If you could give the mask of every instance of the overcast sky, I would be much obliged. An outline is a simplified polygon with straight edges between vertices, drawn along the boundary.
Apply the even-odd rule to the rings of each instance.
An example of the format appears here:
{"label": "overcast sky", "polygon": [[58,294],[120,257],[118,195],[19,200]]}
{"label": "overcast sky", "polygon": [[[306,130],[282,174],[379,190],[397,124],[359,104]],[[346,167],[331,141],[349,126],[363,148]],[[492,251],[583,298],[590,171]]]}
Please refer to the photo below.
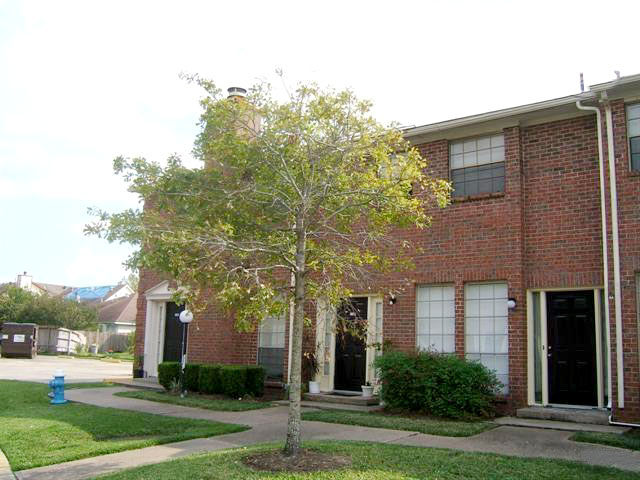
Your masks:
{"label": "overcast sky", "polygon": [[612,80],[616,69],[624,75],[640,73],[639,1],[496,1],[371,1],[259,2],[61,1],[24,2],[0,0],[0,282],[14,280],[18,273],[26,270],[38,281],[76,286],[113,284],[126,274],[121,264],[129,248],[82,235],[82,228],[90,219],[85,210],[92,205],[115,212],[138,204],[111,170],[112,159],[117,155],[140,156],[160,161],[175,152],[188,159],[197,128],[199,89],[179,79],[179,72],[196,73],[214,80],[220,87],[247,86],[259,80],[271,81],[279,92],[275,68],[283,68],[288,84],[313,80],[327,86],[350,87],[360,96],[372,100],[379,120],[418,125],[578,93],[580,72],[584,72],[586,85]]}

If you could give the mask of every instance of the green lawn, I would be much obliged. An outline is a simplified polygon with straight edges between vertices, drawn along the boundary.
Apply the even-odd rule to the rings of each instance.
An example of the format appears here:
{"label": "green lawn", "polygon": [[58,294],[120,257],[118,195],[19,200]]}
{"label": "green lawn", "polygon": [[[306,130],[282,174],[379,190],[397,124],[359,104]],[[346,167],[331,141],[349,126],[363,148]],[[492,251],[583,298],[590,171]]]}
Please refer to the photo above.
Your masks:
{"label": "green lawn", "polygon": [[571,440],[581,442],[594,443],[640,451],[640,429],[633,429],[622,434],[608,433],[584,432],[576,432],[571,438]]}
{"label": "green lawn", "polygon": [[256,472],[244,466],[241,462],[242,457],[270,448],[279,448],[273,446],[251,447],[239,450],[231,450],[202,454],[168,462],[123,471],[115,474],[98,477],[102,480],[248,480],[262,479],[283,480],[310,479],[337,480],[403,480],[416,479],[449,480],[570,480],[603,480],[610,479],[623,480],[640,479],[640,475],[610,468],[588,466],[583,464],[545,459],[527,459],[490,454],[460,452],[450,450],[355,442],[309,442],[304,445],[326,453],[332,453],[351,457],[352,466],[343,470],[301,474]]}
{"label": "green lawn", "polygon": [[56,406],[50,405],[48,396],[49,388],[43,384],[0,380],[0,446],[14,471],[131,449],[201,437],[205,437],[241,431],[247,427],[199,420],[177,418],[71,403]]}
{"label": "green lawn", "polygon": [[133,362],[134,358],[132,353],[123,352],[105,353],[94,354],[87,352],[84,352],[73,355],[78,358],[93,359],[98,359],[107,361],[112,360],[116,360],[129,362]]}
{"label": "green lawn", "polygon": [[65,383],[65,389],[83,389],[96,388],[115,387],[116,385],[110,382],[88,382],[84,383],[81,382],[77,383]]}
{"label": "green lawn", "polygon": [[180,398],[180,396],[163,392],[138,390],[140,391],[121,392],[114,395],[130,398],[133,398],[159,402],[219,411],[245,411],[265,408],[273,406],[270,402],[266,402],[247,399],[241,400],[201,395],[194,393],[190,393],[184,398]]}
{"label": "green lawn", "polygon": [[305,412],[302,416],[303,420],[319,421],[323,422],[391,429],[413,431],[427,434],[456,437],[471,436],[496,427],[493,422],[482,421],[468,422],[417,416],[411,417],[371,412],[365,412],[341,410],[324,410],[312,412]]}

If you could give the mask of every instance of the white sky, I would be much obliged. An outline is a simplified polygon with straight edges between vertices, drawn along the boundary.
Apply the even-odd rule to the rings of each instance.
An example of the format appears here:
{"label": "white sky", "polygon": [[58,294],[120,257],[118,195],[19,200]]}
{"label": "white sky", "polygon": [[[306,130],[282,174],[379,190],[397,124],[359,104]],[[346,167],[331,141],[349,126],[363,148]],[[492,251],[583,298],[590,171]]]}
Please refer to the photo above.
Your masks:
{"label": "white sky", "polygon": [[282,67],[289,84],[312,80],[337,88],[350,87],[362,98],[372,99],[379,120],[418,125],[577,93],[581,71],[587,85],[614,79],[614,69],[625,75],[640,73],[639,2],[635,1],[403,1],[230,2],[90,1],[0,1],[0,282],[13,280],[24,269],[40,281],[80,286],[114,283],[126,274],[121,265],[129,249],[82,235],[83,224],[91,220],[85,210],[92,205],[114,212],[137,204],[110,168],[116,155],[139,156],[161,161],[175,151],[187,159],[197,130],[200,90],[178,78],[179,72],[198,73],[215,81],[220,87],[247,86],[262,78],[273,83],[277,94],[279,82],[273,71]]}

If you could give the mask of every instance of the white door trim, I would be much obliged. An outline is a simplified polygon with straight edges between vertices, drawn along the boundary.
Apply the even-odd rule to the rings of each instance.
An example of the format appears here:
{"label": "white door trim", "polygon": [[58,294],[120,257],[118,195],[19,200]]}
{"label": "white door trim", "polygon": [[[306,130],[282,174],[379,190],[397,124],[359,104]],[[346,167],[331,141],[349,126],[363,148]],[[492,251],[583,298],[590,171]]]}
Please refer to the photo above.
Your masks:
{"label": "white door trim", "polygon": [[164,281],[145,292],[146,304],[144,356],[143,366],[146,377],[158,377],[158,365],[162,360],[164,344],[164,332],[166,312],[166,303],[172,300],[173,291],[169,287],[169,281]]}

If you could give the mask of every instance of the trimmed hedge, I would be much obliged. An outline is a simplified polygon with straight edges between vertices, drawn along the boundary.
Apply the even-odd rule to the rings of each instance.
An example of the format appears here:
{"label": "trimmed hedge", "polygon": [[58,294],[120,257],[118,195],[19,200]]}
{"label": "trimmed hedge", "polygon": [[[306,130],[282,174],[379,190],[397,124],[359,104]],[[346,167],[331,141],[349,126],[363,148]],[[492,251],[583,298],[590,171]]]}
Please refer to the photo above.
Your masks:
{"label": "trimmed hedge", "polygon": [[201,364],[185,364],[184,377],[185,387],[187,391],[197,392],[199,389],[199,375]]}
{"label": "trimmed hedge", "polygon": [[163,362],[158,365],[158,381],[166,390],[170,390],[172,386],[179,382],[181,366],[179,362]]}
{"label": "trimmed hedge", "polygon": [[389,408],[420,413],[447,418],[463,418],[483,416],[491,416],[495,415],[494,399],[500,388],[500,383],[493,372],[477,362],[466,360],[454,355],[441,354],[433,352],[419,352],[411,354],[393,351],[382,355],[375,360],[375,367],[379,369],[379,376],[381,383],[381,397]]}
{"label": "trimmed hedge", "polygon": [[234,365],[230,366],[222,366],[220,370],[220,379],[223,394],[230,397],[236,398],[244,396],[247,392],[246,379],[247,381],[247,371],[245,366],[237,366]]}
{"label": "trimmed hedge", "polygon": [[[237,398],[249,395],[257,397],[264,395],[264,383],[266,376],[266,371],[263,367],[255,365],[231,365],[209,364],[186,364],[185,369],[185,388],[190,391],[208,394],[223,394],[233,398]],[[158,365],[159,382],[166,390],[170,390],[173,382],[178,382],[180,378],[180,362],[164,362]]]}
{"label": "trimmed hedge", "polygon": [[201,365],[199,371],[199,391],[203,393],[212,394],[217,394],[222,393],[222,388],[220,378],[221,365],[213,364],[208,364],[204,365]]}
{"label": "trimmed hedge", "polygon": [[246,387],[247,393],[255,397],[261,397],[264,393],[264,387],[266,376],[266,371],[264,367],[258,366],[246,366]]}

